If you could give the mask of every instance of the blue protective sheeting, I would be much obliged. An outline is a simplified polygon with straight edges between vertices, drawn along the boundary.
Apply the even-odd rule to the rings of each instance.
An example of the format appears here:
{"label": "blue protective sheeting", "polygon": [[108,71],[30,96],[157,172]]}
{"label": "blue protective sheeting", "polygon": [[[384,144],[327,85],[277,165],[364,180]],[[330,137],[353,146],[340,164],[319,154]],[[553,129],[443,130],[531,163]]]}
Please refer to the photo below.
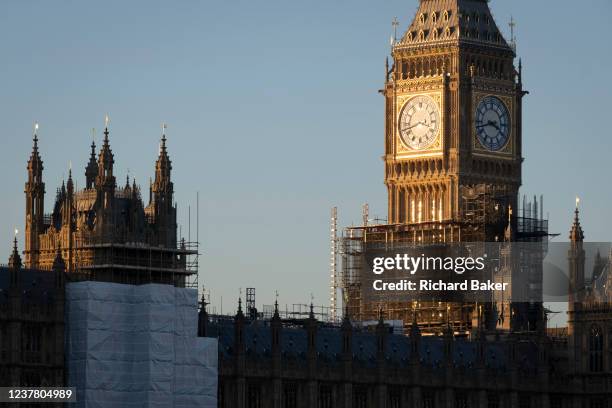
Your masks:
{"label": "blue protective sheeting", "polygon": [[217,406],[218,347],[216,338],[197,338],[197,290],[154,284],[138,286],[98,282],[80,282],[67,284],[66,315],[67,328],[66,351],[69,385],[77,388],[77,402],[74,407],[100,408],[115,407],[173,407],[180,408],[195,407],[212,408]]}

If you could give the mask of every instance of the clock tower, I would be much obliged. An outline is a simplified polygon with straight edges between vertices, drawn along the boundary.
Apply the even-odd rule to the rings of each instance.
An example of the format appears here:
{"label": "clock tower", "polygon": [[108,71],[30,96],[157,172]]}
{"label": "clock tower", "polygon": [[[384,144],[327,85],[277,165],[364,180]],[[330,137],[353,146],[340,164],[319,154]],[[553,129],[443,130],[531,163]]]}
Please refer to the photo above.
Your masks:
{"label": "clock tower", "polygon": [[523,95],[520,64],[517,72],[514,65],[515,53],[514,46],[506,42],[492,16],[487,0],[421,0],[414,20],[402,37],[394,40],[392,47],[392,67],[388,64],[383,94],[385,98],[385,181],[388,191],[388,218],[390,224],[408,224],[443,221],[463,221],[462,189],[485,184],[491,192],[509,197],[509,203],[516,209],[518,190],[521,184],[522,155],[521,150],[521,108]]}

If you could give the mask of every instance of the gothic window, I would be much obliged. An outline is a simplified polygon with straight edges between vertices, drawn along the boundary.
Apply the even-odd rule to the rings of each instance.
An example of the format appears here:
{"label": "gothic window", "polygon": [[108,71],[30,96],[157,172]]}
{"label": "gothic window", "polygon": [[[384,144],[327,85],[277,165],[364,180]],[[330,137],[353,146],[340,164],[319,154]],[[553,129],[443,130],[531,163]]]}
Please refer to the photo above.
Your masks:
{"label": "gothic window", "polygon": [[447,38],[451,36],[451,31],[450,27],[447,27],[445,30],[445,37],[447,37]]}
{"label": "gothic window", "polygon": [[36,387],[41,385],[41,381],[39,372],[33,371],[24,371],[21,376],[21,382],[20,386],[31,387]]}
{"label": "gothic window", "polygon": [[251,383],[247,385],[246,406],[248,408],[262,408],[261,393],[261,388],[259,384]]}
{"label": "gothic window", "polygon": [[468,408],[468,397],[466,393],[464,392],[456,392],[455,395],[455,402],[454,407],[457,408]]}
{"label": "gothic window", "polygon": [[438,18],[438,14],[439,13],[436,12],[432,13],[432,21],[435,25],[437,22]]}
{"label": "gothic window", "polygon": [[352,406],[355,408],[366,408],[368,407],[367,400],[367,389],[364,387],[355,387],[354,390],[353,398],[354,402]]}
{"label": "gothic window", "polygon": [[422,25],[424,24],[426,20],[426,16],[425,14],[421,14],[419,18],[420,24]]}
{"label": "gothic window", "polygon": [[424,31],[420,31],[418,36],[418,40],[420,41],[424,41],[425,37],[425,35]]}
{"label": "gothic window", "polygon": [[432,37],[434,40],[438,39],[439,34],[438,29],[434,29],[432,32]]}
{"label": "gothic window", "polygon": [[591,328],[589,342],[589,368],[591,372],[601,372],[603,369],[603,333],[601,328],[594,324]]}
{"label": "gothic window", "polygon": [[413,39],[413,33],[411,32],[409,32],[407,37],[409,41],[412,41]]}
{"label": "gothic window", "polygon": [[446,24],[449,21],[450,17],[450,15],[448,11],[444,11],[443,18],[443,20]]}
{"label": "gothic window", "polygon": [[284,384],[283,391],[283,408],[297,408],[297,385],[294,383],[288,383]]}
{"label": "gothic window", "polygon": [[327,385],[321,385],[319,391],[319,405],[318,403],[319,408],[333,408],[332,393],[332,391],[331,386]]}
{"label": "gothic window", "polygon": [[488,393],[488,397],[487,408],[500,408],[501,404],[499,394],[491,392],[492,393]]}
{"label": "gothic window", "polygon": [[475,23],[479,23],[480,19],[480,18],[479,14],[475,12],[473,16],[474,21]]}
{"label": "gothic window", "polygon": [[433,391],[424,391],[422,395],[422,408],[435,408],[435,395]]}
{"label": "gothic window", "polygon": [[559,396],[555,395],[554,395],[550,397],[550,408],[563,408],[563,398]]}
{"label": "gothic window", "polygon": [[41,328],[34,326],[25,326],[23,330],[23,347],[24,361],[29,363],[33,363],[40,362],[41,356]]}
{"label": "gothic window", "polygon": [[401,389],[398,387],[392,387],[389,389],[388,396],[388,402],[387,407],[390,408],[401,408]]}

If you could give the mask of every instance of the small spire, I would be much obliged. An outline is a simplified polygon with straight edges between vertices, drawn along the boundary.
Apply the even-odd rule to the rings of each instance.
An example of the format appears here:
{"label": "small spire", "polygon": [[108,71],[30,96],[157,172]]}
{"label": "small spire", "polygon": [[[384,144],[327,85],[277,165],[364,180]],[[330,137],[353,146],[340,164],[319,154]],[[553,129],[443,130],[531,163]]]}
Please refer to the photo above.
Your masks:
{"label": "small spire", "polygon": [[584,242],[584,234],[580,222],[579,215],[580,211],[579,210],[580,198],[576,196],[576,205],[575,210],[574,221],[570,233],[570,242]]}
{"label": "small spire", "polygon": [[105,116],[105,129],[103,133],[104,133],[104,143],[103,141],[104,146],[108,146],[108,141],[109,132],[108,128],[109,124],[109,116],[107,113]]}
{"label": "small spire", "polygon": [[14,233],[13,250],[9,258],[8,266],[12,269],[20,269],[22,265],[21,257],[20,256],[18,250],[18,244],[17,240],[18,230],[16,229],[15,228]]}
{"label": "small spire", "polygon": [[39,127],[39,126],[38,122],[35,122],[34,127],[33,135],[34,147],[35,151],[37,149],[37,145],[38,139],[37,134]]}
{"label": "small spire", "polygon": [[71,195],[74,190],[74,185],[72,177],[72,166],[70,162],[70,164],[68,177],[67,184],[67,190]]}
{"label": "small spire", "polygon": [[517,44],[515,32],[516,25],[517,25],[513,17],[512,15],[510,20],[509,25],[511,32],[511,43],[510,45],[512,49],[516,52]]}
{"label": "small spire", "polygon": [[394,32],[391,45],[395,44],[397,41],[397,30],[399,26],[399,21],[397,17],[394,17],[392,21],[392,25]]}

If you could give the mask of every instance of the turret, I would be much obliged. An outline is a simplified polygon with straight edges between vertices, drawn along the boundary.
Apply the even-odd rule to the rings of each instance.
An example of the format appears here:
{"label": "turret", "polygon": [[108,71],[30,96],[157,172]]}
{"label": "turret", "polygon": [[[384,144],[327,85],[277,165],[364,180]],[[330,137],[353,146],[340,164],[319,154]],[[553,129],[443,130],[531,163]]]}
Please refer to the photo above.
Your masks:
{"label": "turret", "polygon": [[577,199],[573,222],[569,236],[570,241],[568,253],[569,282],[568,309],[568,335],[572,335],[575,327],[576,315],[580,308],[580,304],[584,290],[585,270],[585,252],[583,247],[584,239],[584,234],[580,223],[579,214],[579,199]]}
{"label": "turret", "polygon": [[280,339],[282,328],[282,324],[279,313],[278,305],[278,301],[275,301],[274,309],[274,313],[271,322],[271,327],[272,341],[271,345],[272,353],[275,357],[276,356],[280,355],[281,347],[281,339]]}
{"label": "turret", "polygon": [[[105,127],[103,144],[99,154],[97,163],[98,169],[98,173],[95,180],[95,187],[97,194],[97,204],[98,210],[97,215],[98,219],[97,223],[99,228],[110,227],[112,220],[112,208],[116,186],[116,180],[113,174],[114,156],[110,147],[108,127]],[[107,122],[108,125],[108,117]]]}
{"label": "turret", "polygon": [[98,174],[98,163],[97,163],[95,150],[96,146],[94,141],[92,140],[90,156],[85,172],[86,180],[86,189],[93,189],[95,184],[96,178]]}
{"label": "turret", "polygon": [[[165,130],[161,139],[158,158],[156,162],[155,175],[155,179],[151,186],[150,197],[153,218],[158,234],[159,244],[172,247],[176,247],[176,210],[173,204],[173,185],[171,178],[172,163],[167,152]],[[164,124],[163,129],[166,129]]]}
{"label": "turret", "polygon": [[38,149],[38,139],[37,135],[38,125],[36,123],[34,131],[32,152],[27,166],[28,174],[28,179],[25,185],[26,205],[25,236],[25,264],[29,267],[35,267],[38,265],[39,243],[38,236],[43,232],[44,226],[44,201],[45,187],[43,181],[43,164]]}
{"label": "turret", "polygon": [[234,319],[234,331],[235,329],[234,338],[234,351],[236,355],[240,355],[244,353],[245,345],[244,331],[245,317],[243,313],[242,306],[242,301],[239,297],[238,305],[238,309],[236,315]]}
{"label": "turret", "polygon": [[72,218],[74,198],[74,185],[72,177],[71,169],[70,168],[65,190],[65,194],[63,203],[62,208],[62,224],[69,227],[70,232],[72,225]]}
{"label": "turret", "polygon": [[15,235],[13,250],[9,258],[8,267],[10,271],[10,283],[11,287],[16,287],[18,283],[18,277],[19,271],[22,266],[22,261],[18,251],[17,241],[17,237]]}

